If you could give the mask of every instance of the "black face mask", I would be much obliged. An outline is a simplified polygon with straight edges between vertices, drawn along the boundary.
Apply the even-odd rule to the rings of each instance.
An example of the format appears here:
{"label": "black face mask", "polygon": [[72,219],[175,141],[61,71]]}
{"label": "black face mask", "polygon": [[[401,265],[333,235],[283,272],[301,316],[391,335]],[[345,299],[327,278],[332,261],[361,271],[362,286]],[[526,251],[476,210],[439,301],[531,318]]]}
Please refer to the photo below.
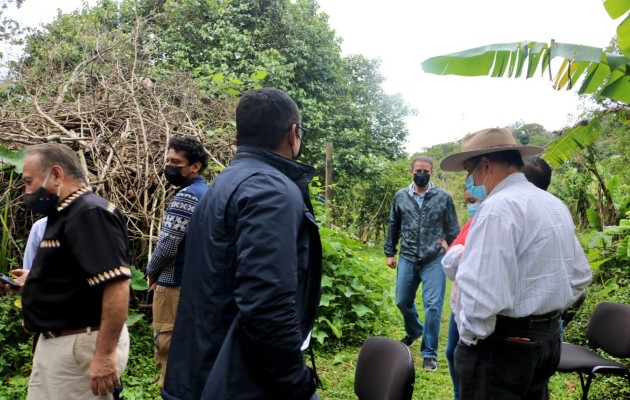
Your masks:
{"label": "black face mask", "polygon": [[301,156],[303,144],[301,140],[298,150],[297,154],[293,155],[293,148],[291,148],[293,158],[292,158],[294,161],[298,159]]}
{"label": "black face mask", "polygon": [[[23,194],[23,201],[26,208],[38,214],[50,215],[55,209],[59,200],[59,194],[49,193],[44,187],[48,180],[50,174],[49,172],[42,186],[36,192],[29,194]],[[59,188],[60,191],[61,186]]]}
{"label": "black face mask", "polygon": [[426,186],[429,182],[430,178],[430,174],[428,174],[424,172],[414,173],[414,179],[413,177],[414,182],[418,188],[422,188]]}
{"label": "black face mask", "polygon": [[182,176],[182,171],[183,167],[179,166],[175,166],[167,165],[164,170],[164,174],[167,181],[171,184],[178,187],[186,183],[187,177]]}

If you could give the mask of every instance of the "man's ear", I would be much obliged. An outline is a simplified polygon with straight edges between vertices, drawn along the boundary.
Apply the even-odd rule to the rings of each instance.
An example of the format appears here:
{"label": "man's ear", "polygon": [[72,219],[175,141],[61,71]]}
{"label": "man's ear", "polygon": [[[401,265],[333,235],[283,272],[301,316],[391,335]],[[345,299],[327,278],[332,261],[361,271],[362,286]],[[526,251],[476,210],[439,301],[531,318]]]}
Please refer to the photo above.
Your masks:
{"label": "man's ear", "polygon": [[297,141],[297,124],[292,124],[289,134],[289,143],[292,147],[296,145]]}
{"label": "man's ear", "polygon": [[198,173],[201,169],[202,166],[200,161],[195,161],[191,166],[193,172]]}
{"label": "man's ear", "polygon": [[489,158],[484,156],[481,159],[480,164],[483,163],[485,167],[487,172],[486,174],[488,174],[491,172],[493,165],[493,164]]}
{"label": "man's ear", "polygon": [[53,177],[57,180],[62,182],[65,176],[65,173],[63,169],[60,165],[53,165],[51,168],[51,177]]}

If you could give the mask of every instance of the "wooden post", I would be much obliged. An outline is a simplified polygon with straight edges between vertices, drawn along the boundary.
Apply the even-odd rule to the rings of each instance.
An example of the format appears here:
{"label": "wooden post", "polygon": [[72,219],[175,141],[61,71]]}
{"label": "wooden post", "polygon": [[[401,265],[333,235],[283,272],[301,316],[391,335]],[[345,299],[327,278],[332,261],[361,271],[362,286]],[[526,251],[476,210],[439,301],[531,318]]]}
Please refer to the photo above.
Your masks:
{"label": "wooden post", "polygon": [[325,205],[326,213],[330,219],[330,209],[332,198],[332,191],[331,187],[332,183],[332,174],[333,170],[332,166],[332,162],[333,142],[326,142],[326,160],[325,183]]}

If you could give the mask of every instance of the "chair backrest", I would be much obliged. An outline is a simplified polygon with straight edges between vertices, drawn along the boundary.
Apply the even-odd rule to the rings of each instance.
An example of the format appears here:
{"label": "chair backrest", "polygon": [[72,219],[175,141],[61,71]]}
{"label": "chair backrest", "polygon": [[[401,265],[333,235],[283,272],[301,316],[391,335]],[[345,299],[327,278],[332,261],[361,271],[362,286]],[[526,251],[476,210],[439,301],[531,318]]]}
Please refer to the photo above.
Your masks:
{"label": "chair backrest", "polygon": [[630,305],[610,302],[603,302],[598,304],[589,320],[586,335],[589,340],[596,346],[613,356],[621,358],[626,358],[630,357]]}
{"label": "chair backrest", "polygon": [[360,400],[411,400],[415,378],[415,370],[412,356],[408,347],[399,341],[382,337],[370,337],[364,343],[359,354],[356,368],[354,385],[355,393]]}

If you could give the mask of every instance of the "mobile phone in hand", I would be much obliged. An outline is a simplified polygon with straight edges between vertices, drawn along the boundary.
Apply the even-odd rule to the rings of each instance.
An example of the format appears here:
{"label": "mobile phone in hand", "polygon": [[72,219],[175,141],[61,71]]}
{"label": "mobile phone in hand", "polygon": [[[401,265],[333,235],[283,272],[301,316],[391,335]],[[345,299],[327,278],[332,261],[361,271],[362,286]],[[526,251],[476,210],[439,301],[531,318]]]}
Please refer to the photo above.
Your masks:
{"label": "mobile phone in hand", "polygon": [[3,274],[0,274],[0,281],[5,284],[9,285],[12,289],[17,290],[21,289],[21,285],[19,284],[14,280],[8,276]]}

